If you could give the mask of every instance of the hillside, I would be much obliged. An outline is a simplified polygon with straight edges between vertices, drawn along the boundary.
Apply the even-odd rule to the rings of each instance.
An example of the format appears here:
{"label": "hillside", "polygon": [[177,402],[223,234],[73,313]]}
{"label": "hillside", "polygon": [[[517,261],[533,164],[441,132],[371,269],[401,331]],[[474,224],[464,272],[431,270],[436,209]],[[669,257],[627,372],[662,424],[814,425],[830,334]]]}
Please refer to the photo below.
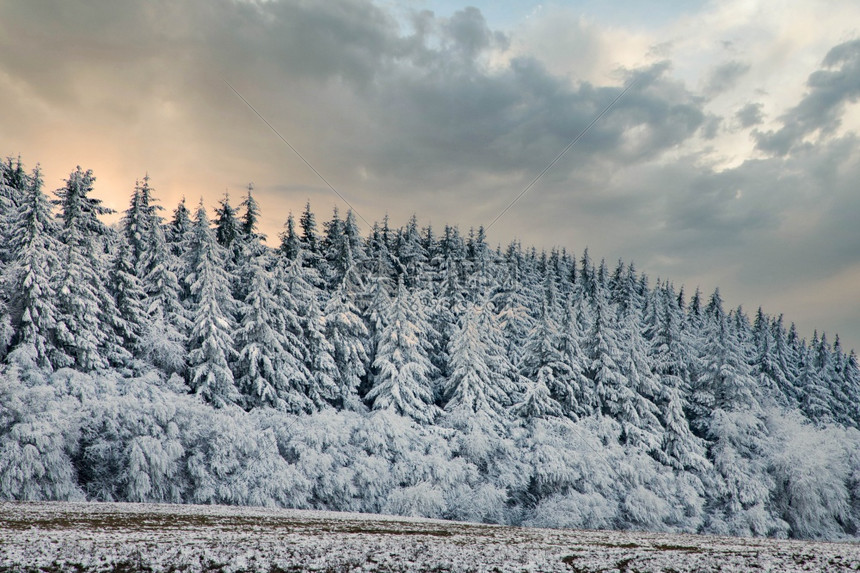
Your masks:
{"label": "hillside", "polygon": [[855,571],[860,565],[860,549],[854,544],[778,541],[630,532],[564,531],[503,527],[419,519],[387,518],[383,516],[287,510],[267,510],[213,506],[173,506],[142,504],[0,504],[0,572],[34,569],[90,572],[171,570],[224,572],[323,571],[522,571],[595,573],[599,571],[681,572],[711,570],[754,571]]}
{"label": "hillside", "polygon": [[516,244],[492,249],[481,231],[421,228],[416,217],[399,229],[384,220],[363,237],[351,212],[318,225],[309,204],[297,222],[289,215],[279,248],[269,248],[257,231],[258,206],[250,191],[236,209],[225,196],[211,221],[202,202],[192,213],[182,202],[165,220],[147,177],[137,184],[119,226],[106,226],[91,172],[78,168],[50,201],[38,175],[9,160],[0,170],[0,277],[0,499],[129,501],[272,506],[396,514],[517,525],[835,539],[855,536],[860,522],[860,373],[856,356],[822,334],[806,342],[780,317],[724,308],[719,292],[688,295],[668,281],[652,281],[631,264],[594,262],[586,249],[578,258],[562,248],[545,253]]}

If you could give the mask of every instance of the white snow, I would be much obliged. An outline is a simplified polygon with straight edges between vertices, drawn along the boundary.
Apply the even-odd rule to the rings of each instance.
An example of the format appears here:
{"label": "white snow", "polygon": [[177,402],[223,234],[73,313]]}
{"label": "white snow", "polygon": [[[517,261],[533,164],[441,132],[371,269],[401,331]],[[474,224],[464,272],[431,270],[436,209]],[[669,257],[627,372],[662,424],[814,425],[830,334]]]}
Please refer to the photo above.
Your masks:
{"label": "white snow", "polygon": [[854,571],[860,569],[860,544],[830,543],[627,532],[555,530],[506,527],[377,515],[217,506],[94,503],[40,502],[36,503],[0,503],[0,571],[46,570],[109,571],[179,570],[188,571],[480,571],[591,572],[604,571],[657,572],[670,571]]}

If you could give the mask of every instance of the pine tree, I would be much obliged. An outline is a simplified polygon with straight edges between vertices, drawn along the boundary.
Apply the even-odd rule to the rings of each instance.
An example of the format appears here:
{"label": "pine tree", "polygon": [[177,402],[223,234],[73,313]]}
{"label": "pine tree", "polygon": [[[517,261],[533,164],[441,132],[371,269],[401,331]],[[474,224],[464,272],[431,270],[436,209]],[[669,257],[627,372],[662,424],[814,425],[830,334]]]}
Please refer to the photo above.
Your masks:
{"label": "pine tree", "polygon": [[310,290],[307,296],[300,297],[302,325],[307,349],[306,367],[310,375],[307,386],[306,393],[315,409],[321,409],[337,402],[341,394],[337,382],[339,375],[334,356],[335,349],[331,342],[326,335],[326,322],[318,301],[317,288],[309,284]]}
{"label": "pine tree", "polygon": [[649,355],[660,389],[659,403],[661,422],[664,429],[660,447],[663,456],[657,456],[661,461],[679,470],[703,470],[709,466],[705,456],[705,442],[693,434],[685,415],[685,402],[683,397],[689,392],[688,351],[682,340],[681,325],[681,317],[663,296],[657,296],[666,292],[656,288],[652,311],[658,322],[654,326],[649,349]]}
{"label": "pine tree", "polygon": [[215,210],[216,217],[215,222],[215,237],[219,245],[226,249],[230,254],[234,242],[241,234],[241,225],[238,219],[236,209],[231,206],[229,197],[229,193],[225,192],[224,196],[219,203]]}
{"label": "pine tree", "polygon": [[279,248],[282,253],[290,260],[294,260],[298,257],[301,248],[300,244],[300,240],[295,228],[295,221],[292,213],[290,213],[286,222],[284,231],[280,234],[281,242]]}
{"label": "pine tree", "polygon": [[[619,324],[620,371],[626,383],[620,390],[617,418],[622,425],[623,439],[627,444],[640,445],[650,451],[658,447],[663,429],[658,418],[659,409],[655,403],[659,394],[659,385],[647,356],[646,344],[641,332],[641,311],[634,291],[627,290],[622,293]],[[670,300],[675,297],[668,294]]]}
{"label": "pine tree", "polygon": [[823,353],[821,360],[823,364],[822,371],[826,373],[826,378],[828,379],[833,400],[831,407],[835,420],[840,424],[846,426],[855,426],[857,415],[857,402],[853,400],[856,396],[846,378],[845,373],[845,365],[846,357],[842,350],[840,338],[836,335],[832,349],[828,348],[822,336],[822,348],[819,353]]}
{"label": "pine tree", "polygon": [[150,329],[149,317],[145,308],[146,293],[132,263],[133,259],[133,249],[124,237],[119,237],[119,245],[111,272],[111,292],[115,299],[117,312],[114,323],[116,327],[124,348],[135,353],[140,350],[141,341],[143,337]]}
{"label": "pine tree", "polygon": [[832,421],[831,405],[833,398],[829,388],[822,376],[822,372],[819,353],[820,341],[816,331],[809,347],[802,346],[800,354],[802,365],[797,381],[800,392],[801,400],[800,405],[803,412],[814,422],[824,424]]}
{"label": "pine tree", "polygon": [[521,368],[525,349],[522,340],[528,340],[528,336],[534,326],[534,321],[529,312],[530,301],[526,295],[522,277],[522,254],[519,244],[511,243],[508,248],[505,257],[505,269],[501,283],[492,296],[492,301],[499,314],[499,319],[505,339],[505,346],[506,354],[515,367]]}
{"label": "pine tree", "polygon": [[620,358],[616,330],[613,320],[614,314],[609,307],[601,279],[596,278],[593,297],[594,305],[594,320],[587,340],[583,349],[587,360],[585,374],[592,382],[600,410],[606,415],[617,415],[620,409],[621,393],[627,383],[616,361]]}
{"label": "pine tree", "polygon": [[143,177],[143,182],[136,181],[129,208],[125,212],[122,222],[125,238],[129,246],[129,263],[134,270],[137,277],[142,279],[144,273],[142,266],[147,253],[151,247],[148,243],[152,226],[162,223],[158,212],[162,208],[154,203],[153,190],[149,184],[150,179],[148,174]]}
{"label": "pine tree", "polygon": [[526,389],[522,400],[514,405],[510,411],[513,415],[525,421],[536,418],[562,417],[564,414],[560,404],[550,396],[547,382],[552,383],[552,370],[548,367],[543,367],[539,371],[535,380],[527,382]]}
{"label": "pine tree", "polygon": [[793,347],[788,340],[788,336],[783,323],[783,316],[781,315],[770,323],[770,327],[773,343],[772,348],[773,366],[775,378],[781,393],[785,397],[788,407],[795,408],[799,407],[799,397],[796,384],[798,373],[799,359]]}
{"label": "pine tree", "polygon": [[[295,377],[296,363],[289,360],[295,355],[288,352],[289,341],[283,320],[279,320],[282,311],[278,307],[278,301],[273,291],[273,276],[266,268],[265,255],[258,255],[250,259],[247,279],[249,283],[248,292],[241,309],[235,338],[238,355],[235,367],[237,387],[244,396],[244,402],[247,407],[269,406],[292,411],[296,404],[304,404],[306,399],[296,390]],[[302,369],[301,383],[306,378]]]}
{"label": "pine tree", "polygon": [[[348,280],[335,289],[325,307],[324,315],[326,339],[332,344],[332,356],[337,368],[336,382],[338,390],[334,405],[340,409],[358,410],[363,407],[359,395],[359,389],[368,364],[368,358],[365,346],[369,332],[364,324],[354,303],[354,294],[348,289]],[[346,271],[348,276],[355,271],[351,264]]]}
{"label": "pine tree", "polygon": [[564,413],[573,419],[590,414],[597,404],[597,400],[592,381],[585,376],[585,367],[587,360],[582,347],[584,337],[581,331],[576,315],[576,309],[573,301],[577,294],[578,287],[574,286],[569,293],[562,317],[558,342],[558,346],[567,376],[559,380],[562,391],[558,398]]}
{"label": "pine tree", "polygon": [[404,275],[403,279],[406,287],[412,289],[416,288],[420,279],[424,272],[424,268],[427,262],[427,253],[423,246],[417,222],[417,217],[413,214],[407,224],[397,235],[394,253],[402,266],[401,268]]}
{"label": "pine tree", "polygon": [[10,250],[11,232],[14,222],[15,213],[24,199],[27,187],[27,179],[19,156],[17,166],[13,166],[12,159],[8,158],[6,163],[0,162],[0,271],[5,263],[9,263],[13,261]]}
{"label": "pine tree", "polygon": [[323,255],[317,229],[315,214],[311,210],[310,202],[308,201],[304,210],[299,220],[299,225],[301,230],[300,241],[303,251],[303,260],[305,265],[315,270],[319,275],[319,281],[325,276],[325,272],[323,260]]}
{"label": "pine tree", "polygon": [[[370,275],[369,279],[365,284],[365,290],[362,295],[363,305],[363,315],[368,328],[368,359],[371,364],[375,359],[378,341],[385,326],[387,310],[390,305],[390,299],[393,288],[391,277],[393,276],[392,258],[385,243],[378,225],[374,225],[368,243]],[[367,378],[372,379],[373,375],[372,370]]]}
{"label": "pine tree", "polygon": [[123,348],[121,338],[117,332],[120,326],[115,301],[106,284],[107,271],[104,264],[105,244],[109,231],[97,216],[113,212],[101,205],[101,201],[89,196],[95,180],[91,170],[83,171],[79,166],[66,181],[66,186],[56,191],[61,209],[62,226],[61,239],[64,244],[63,269],[55,281],[58,294],[56,336],[59,351],[54,359],[55,363],[87,371],[107,368],[109,364],[122,364],[130,358],[129,352]]}
{"label": "pine tree", "polygon": [[55,236],[58,231],[49,199],[42,191],[42,178],[38,166],[33,173],[21,202],[12,218],[10,250],[13,262],[5,271],[5,282],[8,288],[10,323],[16,334],[11,341],[8,362],[19,364],[22,370],[35,367],[50,370],[55,366],[52,359],[57,353],[54,343],[54,332],[58,313],[56,295],[50,276],[58,269],[60,245]]}
{"label": "pine tree", "polygon": [[234,355],[232,332],[234,327],[233,316],[235,305],[230,292],[230,277],[225,268],[225,253],[216,241],[201,200],[193,225],[187,255],[187,268],[191,271],[185,279],[190,295],[190,312],[192,323],[189,339],[188,354],[190,385],[195,392],[217,408],[240,402],[241,398],[237,390],[229,364]]}
{"label": "pine tree", "polygon": [[541,374],[544,383],[548,388],[551,396],[572,412],[578,407],[574,391],[570,384],[574,379],[574,374],[562,355],[560,347],[560,328],[554,317],[551,306],[554,289],[545,284],[543,299],[540,308],[540,313],[528,337],[520,370],[523,377],[535,382]]}
{"label": "pine tree", "polygon": [[786,407],[790,404],[791,397],[784,394],[784,389],[789,386],[785,373],[775,351],[775,344],[770,320],[759,307],[753,326],[753,344],[756,352],[752,363],[753,369],[752,374],[755,378],[760,389],[777,404]]}
{"label": "pine tree", "polygon": [[148,320],[148,327],[141,335],[140,347],[143,358],[169,373],[184,373],[186,366],[186,338],[191,326],[186,310],[182,304],[183,289],[177,277],[177,273],[183,266],[179,258],[174,255],[167,243],[162,225],[157,221],[150,227],[147,242],[150,251],[145,252],[143,266],[144,274],[142,285],[145,294],[144,305]]}
{"label": "pine tree", "polygon": [[304,320],[306,301],[314,296],[314,290],[306,278],[307,269],[302,266],[301,251],[294,260],[282,255],[276,262],[272,293],[278,303],[273,309],[276,313],[273,322],[275,330],[283,336],[282,344],[285,351],[279,356],[284,377],[287,383],[286,387],[278,389],[278,396],[286,410],[295,413],[312,411],[317,407],[308,397],[312,376],[306,365],[310,362],[310,353],[302,324]]}
{"label": "pine tree", "polygon": [[694,390],[693,399],[696,422],[701,428],[711,417],[713,410],[750,409],[759,412],[758,394],[750,369],[737,336],[730,328],[728,318],[723,310],[721,297],[718,288],[712,295],[704,312],[704,326],[701,331],[701,341],[699,351],[699,359],[700,369]]}
{"label": "pine tree", "polygon": [[380,334],[380,339],[377,345],[377,354],[373,364],[375,372],[373,386],[367,396],[375,410],[390,409],[401,415],[410,417],[419,422],[430,423],[437,417],[437,408],[433,403],[432,382],[435,372],[428,356],[429,350],[425,334],[429,326],[424,319],[423,314],[416,306],[417,302],[400,280],[395,297],[387,312],[386,325]]}
{"label": "pine tree", "polygon": [[[505,418],[505,407],[511,403],[511,384],[500,370],[501,349],[493,339],[491,330],[499,331],[497,326],[494,330],[487,320],[496,320],[493,313],[469,303],[460,318],[459,322],[449,342],[450,374],[444,385],[445,411],[450,417],[463,419],[476,416],[484,418],[499,428],[503,426]],[[481,320],[481,314],[485,315],[485,320]]]}
{"label": "pine tree", "polygon": [[190,239],[192,226],[191,214],[186,205],[185,197],[183,197],[173,212],[173,217],[165,232],[165,237],[173,255],[179,257],[184,254],[186,246]]}
{"label": "pine tree", "polygon": [[259,235],[257,231],[260,214],[260,209],[258,204],[252,193],[254,188],[253,184],[249,184],[247,194],[240,206],[244,211],[241,218],[240,226],[241,234],[247,237],[254,237],[261,241],[265,239],[265,235]]}

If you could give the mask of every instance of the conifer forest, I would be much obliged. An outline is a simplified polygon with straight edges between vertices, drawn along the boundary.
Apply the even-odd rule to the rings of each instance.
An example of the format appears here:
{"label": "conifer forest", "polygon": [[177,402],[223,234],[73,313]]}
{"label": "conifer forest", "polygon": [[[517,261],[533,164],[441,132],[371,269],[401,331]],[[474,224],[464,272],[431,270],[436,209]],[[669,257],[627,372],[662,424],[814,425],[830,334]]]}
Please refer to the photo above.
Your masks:
{"label": "conifer forest", "polygon": [[227,195],[214,206],[190,203],[162,207],[148,177],[130,186],[128,207],[114,225],[103,221],[110,212],[97,197],[93,172],[77,167],[59,190],[47,190],[38,169],[25,169],[20,160],[5,160],[0,175],[0,499],[120,501],[269,506],[392,514],[530,526],[664,531],[834,540],[855,537],[860,527],[860,371],[855,353],[842,348],[838,337],[816,332],[808,341],[781,315],[725,307],[718,290],[702,294],[647,275],[631,263],[602,261],[588,252],[488,244],[483,229],[431,228],[414,216],[400,227],[385,218],[363,232],[353,212],[287,214],[280,238],[263,237],[257,228],[260,209],[250,189],[232,203]]}

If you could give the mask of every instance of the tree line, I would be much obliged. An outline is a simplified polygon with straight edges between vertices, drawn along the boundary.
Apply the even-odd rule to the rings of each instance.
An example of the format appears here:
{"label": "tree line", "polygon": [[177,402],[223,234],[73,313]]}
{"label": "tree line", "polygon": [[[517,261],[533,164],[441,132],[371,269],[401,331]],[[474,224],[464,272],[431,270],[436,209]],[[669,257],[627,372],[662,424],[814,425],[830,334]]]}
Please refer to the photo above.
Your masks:
{"label": "tree line", "polygon": [[[303,419],[336,411],[364,417],[379,412],[405,418],[416,427],[485,432],[501,441],[525,431],[536,441],[541,425],[610,423],[613,447],[637,453],[675,475],[695,475],[701,484],[720,482],[719,495],[702,492],[703,514],[746,515],[747,532],[766,534],[781,530],[770,522],[779,518],[803,535],[788,485],[776,483],[774,467],[757,467],[762,450],[776,439],[773,411],[789,412],[811,431],[860,427],[860,371],[855,353],[817,333],[808,342],[779,316],[725,309],[718,289],[706,298],[697,290],[690,296],[665,279],[652,282],[631,263],[594,261],[586,248],[578,259],[564,248],[541,252],[514,242],[503,248],[488,245],[482,227],[463,235],[457,227],[420,227],[416,217],[393,229],[387,217],[362,236],[353,211],[342,216],[337,209],[319,226],[309,203],[296,221],[290,213],[275,249],[258,230],[260,210],[250,187],[235,208],[226,194],[217,204],[211,220],[202,201],[191,210],[183,199],[168,216],[158,203],[148,175],[136,183],[119,225],[108,226],[101,219],[110,212],[93,195],[95,176],[79,166],[49,198],[38,167],[29,172],[11,158],[0,166],[0,353],[6,378],[26,386],[67,371],[132,379],[153,376],[219,410],[281,413]],[[498,504],[533,508],[571,487],[538,478],[531,484],[507,490]],[[827,518],[851,533],[854,478],[843,478],[843,500],[816,504],[845,507]],[[78,480],[97,474],[85,459],[77,459]],[[767,506],[770,517],[756,527],[753,509]],[[477,462],[478,471],[492,474],[490,461]]]}

